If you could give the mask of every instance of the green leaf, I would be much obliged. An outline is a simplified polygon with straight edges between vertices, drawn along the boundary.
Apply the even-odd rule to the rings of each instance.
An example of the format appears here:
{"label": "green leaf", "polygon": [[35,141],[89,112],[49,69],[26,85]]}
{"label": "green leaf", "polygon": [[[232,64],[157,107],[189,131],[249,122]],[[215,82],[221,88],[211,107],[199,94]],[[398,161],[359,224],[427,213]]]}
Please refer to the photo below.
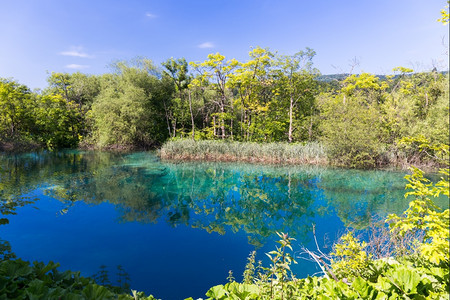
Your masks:
{"label": "green leaf", "polygon": [[210,299],[214,299],[218,300],[225,299],[226,293],[226,291],[223,285],[216,285],[208,290],[206,294],[206,296],[210,297]]}
{"label": "green leaf", "polygon": [[19,259],[17,260],[7,260],[0,263],[0,275],[5,277],[8,278],[13,279],[31,274],[32,270],[32,269],[28,264],[28,263]]}
{"label": "green leaf", "polygon": [[421,276],[412,270],[408,269],[404,267],[399,267],[396,269],[391,269],[386,272],[386,276],[391,280],[405,292],[408,294],[416,294],[418,285],[421,281]]}
{"label": "green leaf", "polygon": [[85,298],[89,300],[99,300],[103,299],[112,298],[113,294],[106,288],[102,286],[100,286],[96,284],[90,284],[82,290],[82,294]]}
{"label": "green leaf", "polygon": [[42,299],[46,298],[44,297],[47,293],[48,289],[49,288],[45,286],[43,281],[38,279],[35,279],[30,282],[26,288],[26,292],[28,299]]}

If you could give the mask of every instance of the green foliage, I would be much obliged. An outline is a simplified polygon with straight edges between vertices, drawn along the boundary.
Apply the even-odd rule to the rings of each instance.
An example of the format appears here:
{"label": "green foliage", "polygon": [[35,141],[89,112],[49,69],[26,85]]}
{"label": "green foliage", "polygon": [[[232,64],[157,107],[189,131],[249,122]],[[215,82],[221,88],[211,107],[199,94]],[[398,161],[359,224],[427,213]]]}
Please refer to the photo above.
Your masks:
{"label": "green foliage", "polygon": [[163,159],[171,159],[178,160],[182,159],[201,160],[230,161],[244,161],[287,164],[326,164],[326,153],[324,148],[321,144],[313,142],[305,144],[271,143],[260,143],[237,142],[225,141],[227,142],[205,140],[195,141],[183,139],[179,139],[166,142],[162,147],[160,154]]}
{"label": "green foliage", "polygon": [[216,300],[234,299],[238,300],[239,299],[257,299],[259,294],[259,290],[257,286],[252,284],[244,284],[246,283],[240,284],[235,282],[231,282],[224,285],[218,285],[211,288],[205,295],[210,298],[207,299],[218,299]]}
{"label": "green foliage", "polygon": [[109,288],[95,284],[93,280],[85,277],[81,277],[79,272],[66,271],[62,272],[58,271],[59,264],[51,262],[47,264],[39,262],[35,262],[31,265],[27,262],[19,259],[7,260],[0,261],[0,299],[147,299],[149,300],[156,299],[152,296],[146,296],[141,293],[136,298],[128,294],[118,293]]}
{"label": "green foliage", "polygon": [[77,104],[70,99],[66,99],[62,96],[58,94],[48,94],[40,95],[31,93],[27,88],[12,81],[0,81],[0,105],[1,109],[0,118],[0,140],[26,140],[30,143],[35,142],[51,149],[56,148],[71,147],[75,147],[78,143],[83,124],[80,120],[80,112]]}
{"label": "green foliage", "polygon": [[25,86],[13,81],[4,79],[0,79],[0,141],[6,139],[16,139],[22,136],[27,136],[33,125],[33,116],[32,112],[34,107],[31,91]]}
{"label": "green foliage", "polygon": [[[436,21],[443,23],[441,24],[446,25],[449,23],[450,16],[449,11],[449,6],[448,4],[445,8],[440,11],[441,15],[441,18]],[[449,3],[449,1],[446,2]]]}
{"label": "green foliage", "polygon": [[369,269],[371,262],[371,255],[366,253],[364,250],[367,245],[364,241],[360,242],[351,231],[341,237],[339,242],[334,245],[334,252],[331,253],[332,258],[331,265],[334,274],[340,279],[345,278],[352,281],[358,276],[364,276]]}
{"label": "green foliage", "polygon": [[400,72],[401,74],[412,73],[414,72],[414,70],[410,68],[407,68],[400,66],[398,67],[393,68],[393,71],[396,72]]}
{"label": "green foliage", "polygon": [[1,240],[0,238],[0,261],[5,260],[7,260],[16,258],[16,257],[15,253],[11,251],[11,246],[9,242],[4,240]]}
{"label": "green foliage", "polygon": [[[414,167],[412,175],[405,176],[409,183],[405,187],[413,189],[404,196],[415,196],[402,216],[390,215],[386,221],[391,223],[390,239],[396,239],[410,232],[421,232],[409,246],[420,250],[420,258],[413,254],[396,251],[397,257],[383,257],[374,261],[371,254],[366,252],[367,244],[359,241],[351,231],[342,236],[339,243],[334,245],[334,250],[331,254],[331,269],[329,273],[333,275],[333,279],[326,277],[309,277],[302,280],[287,276],[292,258],[285,253],[286,248],[292,249],[290,245],[291,238],[284,234],[279,234],[281,247],[267,254],[272,262],[270,268],[262,268],[255,277],[252,272],[254,259],[250,259],[245,271],[258,279],[252,282],[244,276],[244,283],[240,284],[234,282],[214,287],[207,292],[208,299],[447,299],[450,291],[449,258],[449,210],[441,211],[429,197],[436,197],[442,194],[449,196],[448,169],[442,170],[443,177],[438,183],[432,184],[419,169]],[[423,139],[420,145],[422,149],[433,149],[437,151],[449,152],[446,145],[433,145]]]}
{"label": "green foliage", "polygon": [[[254,284],[230,282],[226,284],[212,287],[206,294],[210,299],[283,299],[446,299],[450,288],[449,281],[449,266],[443,265],[428,264],[409,257],[400,257],[396,260],[392,258],[373,261],[364,254],[357,254],[364,247],[355,240],[352,234],[347,234],[343,239],[344,243],[340,244],[341,250],[341,259],[345,261],[347,267],[355,266],[359,268],[365,264],[367,269],[351,270],[344,270],[348,276],[351,272],[351,277],[340,280],[331,279],[326,277],[310,277],[302,279],[286,278],[282,281],[270,279],[271,277],[259,272],[258,279]],[[333,270],[339,274],[340,266],[334,265]],[[370,265],[365,262],[370,260]],[[283,252],[278,249],[278,253]],[[281,268],[285,267],[281,264]]]}
{"label": "green foliage", "polygon": [[248,261],[245,267],[243,275],[243,282],[249,284],[253,283],[255,279],[255,274],[256,270],[255,265],[255,261],[256,251],[252,251],[250,254],[249,258],[248,256]]}
{"label": "green foliage", "polygon": [[318,125],[322,134],[321,139],[326,143],[332,163],[358,168],[380,166],[387,164],[405,167],[409,164],[434,164],[423,156],[418,156],[413,152],[408,152],[396,143],[405,136],[424,136],[433,142],[448,143],[448,76],[435,72],[407,74],[413,70],[401,67],[393,69],[402,73],[395,77],[388,77],[383,81],[369,74],[353,75],[342,81],[341,88],[330,93],[323,93],[319,98],[322,120]]}
{"label": "green foliage", "polygon": [[388,86],[386,82],[379,82],[379,78],[372,74],[367,73],[363,73],[359,75],[352,75],[346,78],[343,82],[344,85],[341,90],[345,95],[349,96],[357,94],[363,95],[366,101],[370,103],[374,102],[374,101],[378,102],[382,101],[381,91],[385,90]]}
{"label": "green foliage", "polygon": [[384,137],[384,132],[381,123],[381,113],[377,110],[376,103],[367,103],[366,98],[359,96],[351,96],[339,95],[332,98],[332,101],[324,101],[322,106],[324,119],[321,124],[321,130],[323,134],[322,140],[326,144],[331,165],[346,166],[356,168],[372,168],[377,166]]}
{"label": "green foliage", "polygon": [[[387,221],[390,223],[392,230],[397,230],[399,234],[404,235],[410,232],[414,233],[420,232],[422,237],[420,241],[419,249],[423,257],[427,260],[437,264],[442,263],[450,264],[449,251],[450,253],[450,235],[449,231],[450,213],[448,209],[443,211],[435,205],[432,199],[441,195],[449,196],[449,171],[448,167],[440,170],[441,177],[440,181],[434,184],[428,179],[424,177],[424,172],[417,168],[411,167],[412,174],[405,177],[408,181],[406,188],[413,190],[406,193],[405,197],[411,196],[415,198],[410,202],[409,207],[402,216],[390,215]],[[428,154],[427,155],[435,157],[448,165],[449,146],[444,144],[429,143],[431,142],[423,137],[417,138],[405,138],[402,142],[410,145],[414,143],[419,150]]]}
{"label": "green foliage", "polygon": [[123,62],[116,63],[117,73],[110,76],[103,76],[102,81],[103,88],[93,104],[89,117],[93,123],[93,128],[91,140],[96,146],[102,148],[115,147],[132,148],[136,146],[143,148],[159,144],[167,137],[163,129],[164,124],[162,118],[163,114],[162,101],[166,96],[164,82],[159,80],[157,71],[149,60],[139,60],[133,65]]}
{"label": "green foliage", "polygon": [[[258,281],[254,284],[230,282],[224,285],[218,285],[211,288],[205,295],[211,299],[318,299],[447,299],[449,290],[449,271],[447,267],[441,266],[429,266],[416,262],[412,263],[407,258],[401,258],[397,261],[393,259],[373,261],[371,268],[372,276],[355,276],[351,282],[331,279],[324,277],[310,277],[302,279],[287,280],[275,283],[266,279]],[[262,273],[259,278],[265,278]]]}
{"label": "green foliage", "polygon": [[40,97],[40,98],[35,111],[36,119],[36,125],[38,129],[38,140],[48,148],[50,149],[75,147],[78,143],[81,137],[81,124],[78,120],[80,115],[78,110],[73,102],[68,102],[59,95],[48,95]]}
{"label": "green foliage", "polygon": [[266,253],[271,263],[270,267],[268,270],[268,276],[272,278],[272,281],[281,282],[281,283],[285,281],[289,278],[294,277],[290,269],[290,265],[293,263],[297,263],[293,257],[287,250],[293,251],[291,244],[295,239],[290,237],[286,234],[277,232],[277,234],[280,238],[280,240],[276,242],[281,245],[276,247],[276,250]]}
{"label": "green foliage", "polygon": [[419,249],[423,257],[431,262],[439,264],[441,262],[449,263],[450,239],[449,231],[450,213],[448,209],[443,211],[432,202],[431,197],[436,197],[442,194],[449,196],[448,170],[441,170],[442,176],[441,181],[434,185],[429,180],[425,178],[423,172],[416,168],[412,168],[413,174],[406,177],[409,182],[407,188],[413,189],[404,196],[413,196],[415,199],[411,201],[409,207],[402,216],[390,215],[388,219],[390,223],[392,230],[397,230],[403,235],[409,232],[421,232],[423,237],[420,243]]}
{"label": "green foliage", "polygon": [[448,75],[434,71],[414,74],[412,69],[401,67],[392,69],[399,75],[379,76],[368,73],[334,76],[332,81],[319,81],[319,71],[313,68],[314,50],[307,48],[292,55],[278,55],[266,48],[256,47],[251,49],[246,60],[227,59],[219,53],[211,54],[202,62],[188,62],[184,59],[169,59],[162,64],[163,69],[159,70],[150,60],[139,58],[131,62],[118,62],[112,65],[113,73],[96,76],[79,73],[52,73],[48,79],[49,87],[42,92],[32,92],[26,87],[10,80],[0,80],[0,147],[5,149],[36,145],[51,149],[80,146],[93,148],[144,149],[161,146],[168,138],[174,139],[190,137],[194,140],[226,140],[264,143],[279,142],[300,143],[322,141],[327,148],[330,164],[355,168],[369,168],[393,165],[405,168],[411,164],[427,164],[433,167],[433,162],[402,147],[397,142],[406,136],[423,136],[433,142],[447,143],[449,138],[448,97],[449,90]]}

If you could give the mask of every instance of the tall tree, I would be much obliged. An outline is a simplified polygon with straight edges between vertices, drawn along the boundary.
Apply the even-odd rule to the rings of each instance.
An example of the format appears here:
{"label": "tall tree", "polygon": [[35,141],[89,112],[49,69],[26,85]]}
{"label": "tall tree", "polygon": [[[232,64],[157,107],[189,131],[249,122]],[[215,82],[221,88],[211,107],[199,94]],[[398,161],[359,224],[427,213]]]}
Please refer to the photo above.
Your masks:
{"label": "tall tree", "polygon": [[192,81],[192,86],[200,86],[209,83],[213,86],[216,92],[216,98],[214,101],[218,108],[219,112],[213,115],[214,125],[213,123],[214,129],[216,126],[215,117],[218,116],[218,121],[221,131],[221,138],[225,139],[226,136],[225,121],[231,117],[228,114],[228,109],[230,106],[230,100],[227,94],[227,83],[233,71],[238,64],[238,60],[233,59],[225,62],[225,56],[218,53],[214,54],[208,54],[208,59],[203,62],[191,62],[190,64],[197,72],[199,76]]}
{"label": "tall tree", "polygon": [[[175,85],[176,93],[180,102],[185,102],[186,94],[187,92],[187,98],[189,106],[189,110],[191,125],[191,133],[192,139],[195,139],[195,126],[193,110],[193,106],[191,94],[191,90],[188,88],[191,78],[188,74],[188,65],[187,61],[183,58],[176,60],[172,58],[162,64],[166,70],[164,73],[170,77]],[[176,118],[171,122],[175,122],[173,136],[175,136],[176,132],[175,130],[176,126]]]}
{"label": "tall tree", "polygon": [[32,95],[30,90],[24,85],[22,85],[14,81],[5,79],[0,79],[0,139],[2,135],[9,138],[14,138],[27,133],[32,127],[33,122],[32,117],[33,106]]}
{"label": "tall tree", "polygon": [[236,90],[238,98],[238,102],[241,113],[241,131],[245,140],[249,141],[259,128],[259,136],[265,136],[264,132],[265,128],[264,124],[258,124],[258,118],[262,120],[264,119],[263,115],[267,112],[268,106],[270,99],[271,82],[269,76],[272,63],[273,54],[268,49],[264,49],[260,47],[256,47],[249,52],[250,59],[244,63],[240,63],[233,75],[230,82],[230,87]]}
{"label": "tall tree", "polygon": [[86,136],[90,130],[89,125],[86,119],[86,115],[90,110],[95,98],[101,91],[99,76],[88,75],[78,72],[71,74],[53,72],[47,80],[49,84],[49,88],[45,90],[45,94],[52,95],[59,95],[63,97],[67,103],[71,103],[76,106],[78,113],[78,119],[81,136]]}
{"label": "tall tree", "polygon": [[[294,118],[294,111],[300,101],[302,101],[303,107],[302,115],[312,115],[314,95],[314,76],[318,71],[312,69],[312,60],[316,53],[311,48],[306,48],[307,50],[298,52],[291,56],[285,55],[279,56],[277,59],[277,64],[278,68],[275,73],[275,76],[277,80],[277,89],[276,94],[284,96],[289,100],[289,110],[288,114],[289,118],[288,137],[289,143],[293,142]],[[312,118],[311,121],[308,132],[309,132],[309,139],[311,139],[312,133]]]}
{"label": "tall tree", "polygon": [[167,136],[164,130],[164,115],[161,103],[169,97],[167,82],[163,81],[160,74],[150,60],[140,59],[134,62],[119,62],[115,64],[116,74],[108,74],[102,78],[102,90],[93,105],[91,115],[94,122],[93,141],[100,147],[118,146],[147,148],[162,143]]}

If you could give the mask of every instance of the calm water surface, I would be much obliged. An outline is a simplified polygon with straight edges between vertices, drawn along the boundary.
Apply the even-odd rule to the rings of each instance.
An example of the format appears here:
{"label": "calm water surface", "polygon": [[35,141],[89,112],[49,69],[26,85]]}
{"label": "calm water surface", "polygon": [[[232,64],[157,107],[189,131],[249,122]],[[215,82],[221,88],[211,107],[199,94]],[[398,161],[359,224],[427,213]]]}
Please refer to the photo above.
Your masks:
{"label": "calm water surface", "polygon": [[[107,271],[109,281],[114,284],[119,280],[118,266],[128,274],[131,287],[163,299],[183,299],[187,297],[203,297],[210,286],[225,283],[230,269],[239,281],[249,253],[256,249],[258,259],[267,264],[264,253],[273,250],[277,239],[276,232],[286,232],[295,238],[294,250],[300,251],[302,245],[315,250],[312,232],[313,223],[321,249],[326,252],[333,242],[347,227],[365,228],[373,215],[385,216],[389,213],[400,213],[407,208],[408,200],[404,199],[405,174],[398,172],[341,170],[312,167],[280,167],[230,163],[190,163],[176,164],[159,161],[153,153],[144,152],[127,154],[100,152],[65,151],[53,153],[47,152],[0,156],[0,197],[2,201],[13,201],[15,215],[7,215],[10,224],[0,226],[0,238],[10,242],[13,252],[21,259],[59,262],[62,269],[79,270],[84,276],[92,276],[102,270]],[[299,278],[319,272],[313,263],[300,259],[293,269]],[[449,205],[443,199],[441,205]]]}

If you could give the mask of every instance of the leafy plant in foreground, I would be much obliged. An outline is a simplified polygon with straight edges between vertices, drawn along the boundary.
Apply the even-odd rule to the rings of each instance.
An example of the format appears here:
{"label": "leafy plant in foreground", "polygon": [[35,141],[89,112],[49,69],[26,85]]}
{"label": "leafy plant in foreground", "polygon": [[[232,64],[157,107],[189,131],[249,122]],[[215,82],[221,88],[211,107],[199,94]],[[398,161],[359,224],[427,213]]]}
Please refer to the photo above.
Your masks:
{"label": "leafy plant in foreground", "polygon": [[[442,211],[433,202],[431,198],[442,194],[449,196],[448,169],[441,170],[442,178],[438,183],[432,184],[418,168],[412,168],[412,175],[405,176],[409,183],[405,187],[413,189],[404,196],[415,196],[402,216],[390,215],[387,220],[392,226],[386,243],[391,243],[388,247],[396,244],[402,237],[407,239],[406,246],[410,251],[400,251],[386,252],[389,256],[376,256],[380,259],[374,260],[372,254],[366,252],[367,244],[360,241],[350,232],[343,236],[340,243],[335,244],[330,266],[322,266],[325,273],[331,273],[333,278],[326,276],[297,279],[289,273],[290,265],[294,261],[285,250],[292,249],[290,243],[292,239],[285,234],[279,234],[281,247],[267,254],[272,262],[270,268],[263,268],[254,275],[252,284],[249,276],[254,268],[251,256],[244,273],[244,283],[231,282],[211,288],[207,293],[208,299],[360,299],[447,299],[450,293],[449,254],[449,210]],[[443,149],[447,149],[444,144]]]}
{"label": "leafy plant in foreground", "polygon": [[[450,220],[450,213],[449,209],[443,211],[435,205],[431,198],[441,195],[449,196],[449,168],[440,170],[442,176],[440,181],[435,184],[431,183],[430,180],[424,177],[424,172],[417,168],[412,167],[413,174],[405,177],[409,183],[405,186],[413,190],[406,193],[404,197],[415,196],[414,200],[410,202],[409,207],[402,216],[390,215],[387,220],[390,224],[392,230],[398,230],[402,236],[410,232],[421,232],[423,237],[420,241],[419,248],[421,254],[426,260],[437,264],[442,263],[449,265],[450,261],[449,256],[450,248],[449,244],[450,240],[449,226]],[[448,155],[448,145],[443,145],[438,151]]]}
{"label": "leafy plant in foreground", "polygon": [[154,300],[153,296],[146,296],[142,293],[133,292],[133,296],[122,293],[118,293],[109,288],[96,284],[93,279],[80,276],[80,272],[75,272],[67,271],[61,272],[58,270],[59,264],[51,262],[47,264],[40,262],[31,263],[19,259],[7,260],[0,261],[0,299],[141,299]]}
{"label": "leafy plant in foreground", "polygon": [[340,243],[335,244],[333,253],[331,253],[332,258],[331,265],[334,273],[339,278],[345,278],[353,281],[357,276],[361,276],[368,271],[371,261],[371,255],[366,253],[364,250],[367,246],[367,242],[359,242],[351,231],[340,238]]}

